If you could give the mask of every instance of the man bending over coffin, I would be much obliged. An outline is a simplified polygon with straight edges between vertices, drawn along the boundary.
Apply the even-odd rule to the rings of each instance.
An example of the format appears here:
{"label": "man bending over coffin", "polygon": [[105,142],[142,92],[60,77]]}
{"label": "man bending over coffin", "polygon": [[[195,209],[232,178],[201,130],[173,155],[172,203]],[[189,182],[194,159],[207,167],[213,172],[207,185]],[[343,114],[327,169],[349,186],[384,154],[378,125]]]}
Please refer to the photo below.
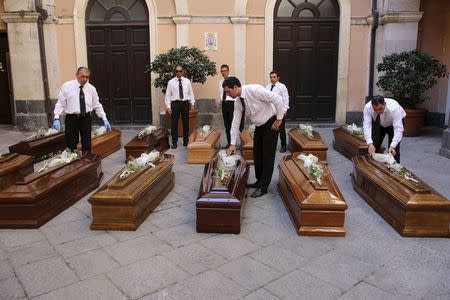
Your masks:
{"label": "man bending over coffin", "polygon": [[363,126],[365,139],[368,146],[368,152],[371,156],[374,152],[379,152],[385,135],[388,134],[388,141],[389,147],[388,152],[394,156],[395,159],[399,164],[400,160],[400,142],[402,138],[404,129],[403,124],[403,119],[406,115],[404,110],[397,101],[377,95],[372,98],[372,100],[365,105],[363,116],[364,117]]}
{"label": "man bending over coffin", "polygon": [[223,87],[226,94],[234,98],[239,97],[235,102],[233,119],[231,129],[231,143],[227,153],[232,154],[236,149],[236,143],[239,132],[239,127],[241,120],[242,113],[245,109],[246,116],[250,118],[251,122],[255,125],[253,153],[254,159],[255,173],[257,181],[253,184],[247,186],[257,188],[250,196],[254,198],[262,196],[266,193],[271,180],[274,166],[275,155],[278,137],[278,133],[279,127],[284,116],[285,110],[282,97],[277,94],[266,89],[262,85],[252,84],[241,86],[240,80],[235,77],[229,77],[223,81]]}

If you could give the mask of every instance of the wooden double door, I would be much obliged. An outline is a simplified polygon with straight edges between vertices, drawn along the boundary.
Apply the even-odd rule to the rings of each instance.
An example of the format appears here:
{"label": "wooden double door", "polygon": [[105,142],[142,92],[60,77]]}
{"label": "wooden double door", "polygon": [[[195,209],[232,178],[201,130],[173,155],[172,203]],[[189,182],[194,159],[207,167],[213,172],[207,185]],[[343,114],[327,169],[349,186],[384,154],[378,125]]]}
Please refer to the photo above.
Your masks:
{"label": "wooden double door", "polygon": [[8,59],[9,51],[7,34],[4,32],[0,32],[0,124],[12,124],[11,98],[10,93],[9,79],[9,75],[8,66],[9,68]]}
{"label": "wooden double door", "polygon": [[87,36],[88,58],[89,67],[92,71],[91,83],[96,87],[102,104],[109,119],[115,124],[151,124],[152,118],[150,88],[150,74],[145,71],[150,60],[149,45],[149,33],[148,24],[118,24],[100,25],[94,24],[86,26]]}
{"label": "wooden double door", "polygon": [[280,71],[281,79],[288,87],[290,96],[290,110],[287,117],[289,121],[306,122],[310,121],[331,122],[335,121],[336,99],[338,52],[339,21],[309,20],[299,20],[294,21],[290,20],[274,22],[274,69]]}

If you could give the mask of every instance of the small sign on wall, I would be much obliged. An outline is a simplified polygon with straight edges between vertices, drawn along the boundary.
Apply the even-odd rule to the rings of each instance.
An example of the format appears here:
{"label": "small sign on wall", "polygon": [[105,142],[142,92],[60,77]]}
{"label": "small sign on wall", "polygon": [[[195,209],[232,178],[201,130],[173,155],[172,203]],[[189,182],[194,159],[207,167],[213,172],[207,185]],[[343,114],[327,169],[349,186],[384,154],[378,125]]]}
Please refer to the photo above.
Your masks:
{"label": "small sign on wall", "polygon": [[218,50],[218,36],[217,32],[205,32],[204,34],[205,46],[205,50]]}

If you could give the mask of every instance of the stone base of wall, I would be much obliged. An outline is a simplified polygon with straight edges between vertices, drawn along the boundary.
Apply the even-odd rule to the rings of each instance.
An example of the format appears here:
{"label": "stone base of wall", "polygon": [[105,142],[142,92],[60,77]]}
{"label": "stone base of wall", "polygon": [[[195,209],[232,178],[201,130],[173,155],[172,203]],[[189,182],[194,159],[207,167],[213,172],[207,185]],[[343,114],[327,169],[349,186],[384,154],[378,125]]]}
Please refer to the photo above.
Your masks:
{"label": "stone base of wall", "polygon": [[441,128],[444,127],[445,123],[445,115],[444,113],[432,112],[427,112],[427,113],[424,125],[427,126],[432,126]]}
{"label": "stone base of wall", "polygon": [[354,123],[358,126],[362,126],[363,120],[363,112],[361,111],[354,111],[352,112],[347,112],[346,115],[346,124],[350,124]]}
{"label": "stone base of wall", "polygon": [[450,128],[447,128],[447,129],[443,131],[442,143],[442,147],[440,150],[440,155],[450,158]]}
{"label": "stone base of wall", "polygon": [[[14,103],[15,109],[14,120],[14,124],[16,128],[22,130],[31,131],[35,130],[39,128],[46,128],[49,126],[45,109],[45,100],[16,100]],[[56,103],[56,100],[51,100],[51,112],[53,112],[54,107]]]}

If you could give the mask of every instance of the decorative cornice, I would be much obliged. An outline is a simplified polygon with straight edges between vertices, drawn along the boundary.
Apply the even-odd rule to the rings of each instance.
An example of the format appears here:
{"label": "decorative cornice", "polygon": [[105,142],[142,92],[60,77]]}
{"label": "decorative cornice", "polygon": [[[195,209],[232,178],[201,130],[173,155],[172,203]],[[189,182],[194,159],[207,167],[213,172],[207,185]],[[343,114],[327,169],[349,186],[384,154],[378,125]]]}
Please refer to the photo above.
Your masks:
{"label": "decorative cornice", "polygon": [[263,17],[249,17],[249,19],[248,24],[257,25],[264,25],[265,23],[265,18]]}
{"label": "decorative cornice", "polygon": [[173,16],[172,19],[174,23],[179,24],[189,24],[191,21],[192,17],[190,16]]}
{"label": "decorative cornice", "polygon": [[[227,24],[238,23],[259,24],[263,25],[265,22],[265,17],[241,17],[219,16],[190,16],[189,24]],[[157,23],[162,25],[175,24],[174,17],[158,17]],[[237,22],[233,22],[234,19]],[[242,21],[244,22],[239,22]],[[180,24],[182,23],[177,23]]]}
{"label": "decorative cornice", "polygon": [[[351,25],[370,25],[372,21],[372,17],[370,16],[366,16],[368,17],[351,17]],[[370,18],[370,22],[369,24],[369,20]]]}
{"label": "decorative cornice", "polygon": [[241,17],[230,17],[232,23],[235,24],[247,24],[249,21],[249,17],[239,16]]}
{"label": "decorative cornice", "polygon": [[386,12],[380,16],[380,25],[381,25],[389,23],[415,23],[420,21],[423,15],[423,12]]}
{"label": "decorative cornice", "polygon": [[37,22],[39,15],[40,17],[39,13],[31,11],[21,11],[17,12],[8,12],[2,13],[0,14],[0,18],[6,23],[33,23]]}
{"label": "decorative cornice", "polygon": [[73,24],[74,22],[74,16],[70,15],[66,16],[60,16],[55,18],[55,23],[58,24]]}

